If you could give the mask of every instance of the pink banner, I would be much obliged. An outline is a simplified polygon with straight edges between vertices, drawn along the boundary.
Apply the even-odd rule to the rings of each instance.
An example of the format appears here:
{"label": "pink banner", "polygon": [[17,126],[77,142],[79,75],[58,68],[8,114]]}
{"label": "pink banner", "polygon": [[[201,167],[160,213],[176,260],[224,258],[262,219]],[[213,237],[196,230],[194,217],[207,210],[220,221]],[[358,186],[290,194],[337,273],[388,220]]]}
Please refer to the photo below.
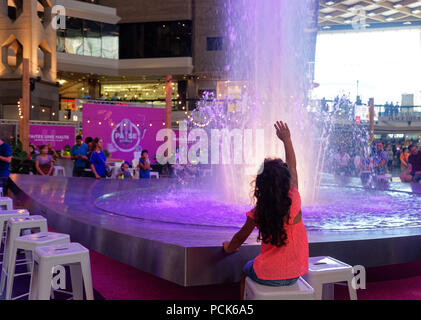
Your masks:
{"label": "pink banner", "polygon": [[50,142],[55,150],[63,150],[68,144],[71,148],[75,143],[75,128],[72,126],[60,126],[38,125],[30,125],[30,132],[29,139],[30,143],[36,146],[46,145]]}
{"label": "pink banner", "polygon": [[83,104],[83,134],[85,138],[90,137],[94,138],[98,137],[103,139],[104,147],[112,154],[111,158],[125,160],[131,162],[134,158],[134,152],[142,150],[148,150],[150,159],[153,160],[158,148],[163,142],[156,142],[156,136],[158,131],[165,128],[165,109],[160,108],[132,107],[98,104]]}

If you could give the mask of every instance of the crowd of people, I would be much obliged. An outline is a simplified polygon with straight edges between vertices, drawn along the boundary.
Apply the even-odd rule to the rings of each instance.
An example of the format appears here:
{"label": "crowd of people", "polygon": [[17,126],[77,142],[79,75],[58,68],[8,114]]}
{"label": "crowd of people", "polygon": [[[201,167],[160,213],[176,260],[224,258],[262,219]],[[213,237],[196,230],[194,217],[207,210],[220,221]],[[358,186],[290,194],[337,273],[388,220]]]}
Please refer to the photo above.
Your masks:
{"label": "crowd of people", "polygon": [[[76,143],[70,151],[71,158],[74,162],[73,177],[92,177],[98,179],[110,177],[112,174],[103,149],[103,142],[101,138],[95,138],[87,137],[84,142],[82,136],[76,136]],[[140,179],[150,179],[151,164],[147,150],[143,150],[139,162],[138,170]],[[130,170],[130,163],[126,161],[121,166],[119,171],[116,177],[119,179],[132,179],[133,177],[132,173]]]}
{"label": "crowd of people", "polygon": [[[402,143],[386,144],[379,140],[370,147],[348,148],[343,144],[338,147],[338,151],[333,155],[331,164],[332,170],[335,175],[346,176],[352,176],[361,177],[364,185],[371,176],[381,177],[389,173],[390,174],[400,173],[402,182],[419,182],[421,179],[421,153],[418,157],[419,151],[417,145],[408,141]],[[419,170],[420,175],[416,174]]]}

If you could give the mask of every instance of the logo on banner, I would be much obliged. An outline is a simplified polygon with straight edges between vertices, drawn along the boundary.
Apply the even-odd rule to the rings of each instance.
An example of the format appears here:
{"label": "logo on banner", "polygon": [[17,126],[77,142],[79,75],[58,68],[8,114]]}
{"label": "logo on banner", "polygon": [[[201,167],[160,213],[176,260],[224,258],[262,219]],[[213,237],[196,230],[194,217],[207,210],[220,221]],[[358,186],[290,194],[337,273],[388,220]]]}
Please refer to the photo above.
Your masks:
{"label": "logo on banner", "polygon": [[144,135],[146,130],[142,128],[142,132],[137,126],[128,119],[124,119],[118,124],[116,126],[112,132],[112,141],[114,145],[119,151],[124,152],[130,152],[136,149],[139,145]]}

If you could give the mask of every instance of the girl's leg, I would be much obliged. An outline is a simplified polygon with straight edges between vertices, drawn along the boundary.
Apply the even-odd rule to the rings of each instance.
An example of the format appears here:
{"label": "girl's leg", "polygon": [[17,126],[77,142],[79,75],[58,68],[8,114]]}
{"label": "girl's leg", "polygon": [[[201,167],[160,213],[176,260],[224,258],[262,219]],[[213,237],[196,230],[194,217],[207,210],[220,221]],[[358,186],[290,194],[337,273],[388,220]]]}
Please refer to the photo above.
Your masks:
{"label": "girl's leg", "polygon": [[243,271],[240,285],[240,291],[241,297],[240,295],[240,300],[244,300],[245,286],[246,275]]}

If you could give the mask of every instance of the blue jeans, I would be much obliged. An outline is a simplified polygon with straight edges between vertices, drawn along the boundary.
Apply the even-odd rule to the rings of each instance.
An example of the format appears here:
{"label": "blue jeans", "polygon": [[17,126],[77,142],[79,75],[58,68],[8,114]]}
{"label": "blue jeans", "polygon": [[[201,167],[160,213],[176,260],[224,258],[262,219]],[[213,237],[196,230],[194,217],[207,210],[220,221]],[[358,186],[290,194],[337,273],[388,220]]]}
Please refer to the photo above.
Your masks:
{"label": "blue jeans", "polygon": [[251,260],[244,266],[243,271],[246,275],[248,277],[254,281],[262,285],[270,286],[275,287],[286,286],[290,286],[295,284],[299,278],[288,279],[282,280],[265,280],[259,279],[254,270],[253,263],[254,265],[254,260]]}
{"label": "blue jeans", "polygon": [[3,196],[7,196],[8,190],[9,181],[9,177],[0,177],[0,187],[4,188],[3,189]]}

